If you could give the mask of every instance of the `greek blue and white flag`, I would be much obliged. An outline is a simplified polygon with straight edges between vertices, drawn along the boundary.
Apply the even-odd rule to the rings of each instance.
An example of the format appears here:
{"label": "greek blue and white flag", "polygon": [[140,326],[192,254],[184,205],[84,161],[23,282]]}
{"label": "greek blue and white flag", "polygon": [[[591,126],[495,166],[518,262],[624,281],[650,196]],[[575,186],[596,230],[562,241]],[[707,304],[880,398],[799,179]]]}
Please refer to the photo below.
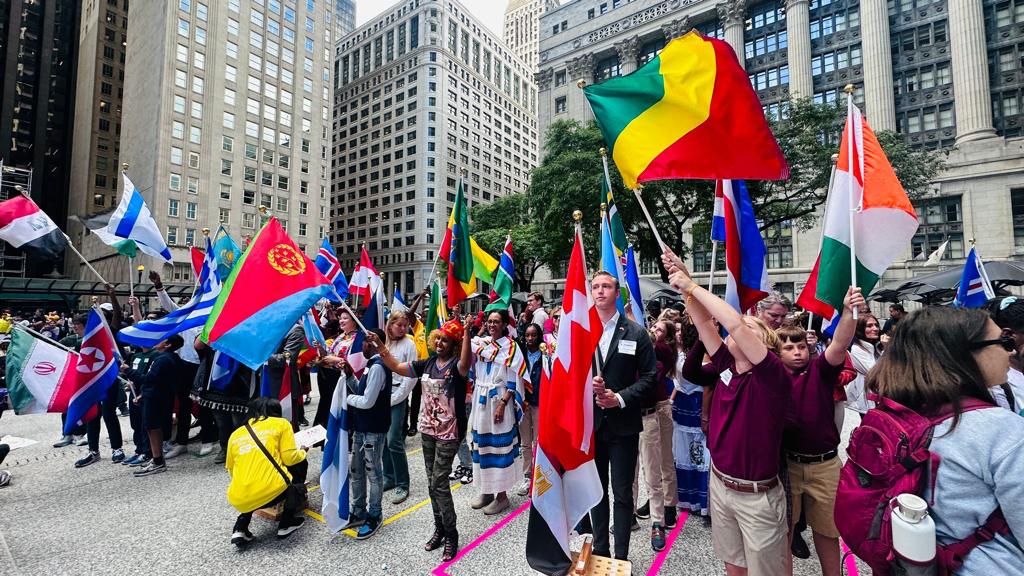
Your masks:
{"label": "greek blue and white flag", "polygon": [[204,326],[221,291],[221,283],[217,271],[217,263],[210,238],[207,236],[205,257],[200,276],[200,290],[187,304],[165,316],[155,320],[140,322],[119,331],[119,340],[123,343],[150,348],[173,335],[189,329]]}
{"label": "greek blue and white flag", "polygon": [[119,205],[111,215],[107,227],[107,232],[119,238],[133,240],[144,253],[168,262],[173,260],[164,238],[157,225],[142,195],[130,180],[126,173],[122,173],[123,183],[123,192]]}
{"label": "greek blue and white flag", "polygon": [[325,522],[332,533],[336,533],[345,528],[349,521],[349,477],[348,427],[346,406],[347,396],[346,387],[342,381],[336,388],[332,398],[327,427],[327,435],[323,453],[320,483],[323,499],[321,513]]}

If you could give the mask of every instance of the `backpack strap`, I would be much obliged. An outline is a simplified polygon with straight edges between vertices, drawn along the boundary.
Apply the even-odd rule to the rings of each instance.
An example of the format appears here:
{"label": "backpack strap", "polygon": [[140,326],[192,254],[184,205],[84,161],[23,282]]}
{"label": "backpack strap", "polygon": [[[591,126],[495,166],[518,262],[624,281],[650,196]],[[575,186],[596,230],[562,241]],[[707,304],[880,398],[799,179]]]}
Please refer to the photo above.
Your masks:
{"label": "backpack strap", "polygon": [[961,568],[967,555],[975,548],[986,542],[993,540],[997,534],[1004,535],[1010,534],[1010,529],[1001,509],[997,507],[982,526],[978,528],[966,538],[952,544],[938,546],[937,558],[941,567],[945,569],[946,573],[952,573]]}
{"label": "backpack strap", "polygon": [[286,485],[292,484],[292,480],[288,477],[260,440],[250,425],[248,421],[243,424],[256,444],[271,463],[284,480]]}

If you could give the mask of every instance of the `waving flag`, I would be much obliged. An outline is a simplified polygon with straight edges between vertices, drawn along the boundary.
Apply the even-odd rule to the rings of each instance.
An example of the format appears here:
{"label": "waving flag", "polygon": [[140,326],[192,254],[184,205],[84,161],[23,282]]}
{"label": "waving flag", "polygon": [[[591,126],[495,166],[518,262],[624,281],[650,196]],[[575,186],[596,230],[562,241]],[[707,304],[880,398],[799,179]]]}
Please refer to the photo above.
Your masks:
{"label": "waving flag", "polygon": [[640,182],[663,179],[690,178],[713,179],[738,178],[763,179],[786,179],[789,173],[784,157],[765,119],[760,102],[729,43],[690,32],[669,42],[655,58],[631,74],[586,86],[584,91],[606,143],[627,187],[635,190]]}
{"label": "waving flag", "polygon": [[120,359],[118,355],[114,338],[103,316],[97,309],[90,310],[76,368],[76,380],[74,390],[68,405],[64,434],[69,435],[76,426],[94,417],[98,412],[94,409],[106,396],[110,388],[117,379]]}
{"label": "waving flag", "polygon": [[401,291],[396,282],[394,289],[390,310],[391,312],[406,311],[409,309],[404,300],[402,296]]}
{"label": "waving flag", "polygon": [[226,389],[237,372],[240,363],[223,352],[215,351],[208,385],[209,389],[222,391]]}
{"label": "waving flag", "polygon": [[[372,330],[381,328],[383,317],[383,303],[384,297],[380,285],[372,294],[361,321],[366,330]],[[363,354],[363,348],[366,334],[361,330],[357,330],[353,342],[348,351],[347,362],[356,376],[360,377],[368,361]]]}
{"label": "waving flag", "polygon": [[349,284],[344,274],[340,263],[328,239],[324,238],[315,262],[316,267],[333,285],[337,294],[331,293],[326,297],[333,301],[338,302],[347,297],[349,293]]}
{"label": "waving flag", "polygon": [[78,355],[37,338],[14,324],[11,334],[9,351],[6,357],[6,384],[11,405],[17,415],[25,414],[66,411],[71,397],[75,391]]}
{"label": "waving flag", "polygon": [[953,303],[954,306],[965,308],[978,308],[984,306],[987,301],[995,297],[995,293],[988,278],[982,259],[978,256],[976,248],[972,246],[965,263],[956,296]]}
{"label": "waving flag", "polygon": [[[288,360],[285,364],[280,388],[277,397],[280,403],[282,410],[282,417],[292,423],[293,410],[291,373],[292,367],[292,363]],[[269,373],[269,366],[265,364],[262,369],[260,397],[274,397],[273,388]]]}
{"label": "waving flag", "polygon": [[168,262],[172,262],[172,257],[164,239],[142,195],[130,180],[126,173],[122,172],[123,184],[123,192],[119,205],[111,215],[107,227],[108,232],[119,238],[133,240],[144,253]]}
{"label": "waving flag", "polygon": [[373,293],[379,290],[382,285],[382,280],[379,274],[374,267],[365,246],[361,247],[360,261],[353,272],[352,279],[348,286],[350,294],[354,295],[354,306],[359,307],[361,299],[369,300]]}
{"label": "waving flag", "polygon": [[[622,261],[624,266],[625,258],[625,254],[628,244],[624,228],[621,217],[617,208],[612,190],[609,188],[607,179],[602,180],[601,186],[603,197],[603,201],[606,205],[607,217],[612,245],[614,248],[615,252]],[[607,172],[607,162],[605,159],[605,169]]]}
{"label": "waving flag", "polygon": [[321,513],[330,531],[335,534],[345,528],[349,520],[349,484],[348,480],[349,468],[348,429],[346,404],[347,398],[346,385],[336,386],[332,399],[326,428],[327,436],[323,451],[320,480],[321,491],[323,495]]}
{"label": "waving flag", "polygon": [[513,292],[515,272],[512,239],[508,235],[504,246],[499,265],[493,280],[488,305],[484,311],[499,310],[508,310],[511,303],[511,297]]}
{"label": "waving flag", "polygon": [[723,191],[723,183],[719,179],[716,183],[711,232],[711,241],[726,242],[726,232],[725,213]]}
{"label": "waving flag", "polygon": [[173,335],[189,329],[205,325],[221,292],[222,286],[217,270],[217,264],[210,238],[206,237],[206,250],[199,275],[200,290],[189,302],[178,309],[158,319],[142,321],[119,330],[119,339],[122,343],[151,348]]}
{"label": "waving flag", "polygon": [[754,215],[753,207],[744,182],[740,181],[722,180],[724,216],[726,232],[726,301],[742,314],[766,296],[771,291],[765,262],[766,248]]}
{"label": "waving flag", "polygon": [[318,346],[325,351],[328,348],[326,339],[312,311],[309,311],[304,314],[302,320],[304,333],[308,344],[312,346]]}
{"label": "waving flag", "polygon": [[641,296],[639,281],[639,273],[633,246],[629,245],[626,253],[625,284],[629,294],[629,303],[636,322],[644,324],[645,315],[642,294]]}
{"label": "waving flag", "polygon": [[594,459],[593,434],[593,389],[591,369],[593,356],[602,334],[602,324],[590,293],[580,230],[577,225],[574,245],[571,253],[562,305],[563,312],[550,376],[542,370],[540,421],[545,424],[540,427],[533,474],[532,500],[527,535],[526,550],[528,563],[533,569],[548,575],[564,574],[570,565],[569,536],[572,529],[602,498],[603,492]]}
{"label": "waving flag", "polygon": [[[190,257],[194,278],[198,279],[200,277],[204,262],[206,259],[206,255],[211,252],[208,250],[205,252],[194,246],[190,246],[189,249]],[[208,245],[209,247],[209,240]]]}
{"label": "waving flag", "polygon": [[476,285],[468,216],[468,210],[464,196],[463,182],[460,176],[455,200],[453,205],[446,232],[440,249],[439,258],[446,262],[448,271],[447,292],[447,298],[448,306],[454,307],[463,301],[476,290]]}
{"label": "waving flag", "polygon": [[601,233],[602,243],[600,270],[610,273],[614,277],[618,283],[620,288],[616,303],[620,312],[624,312],[624,300],[623,296],[624,288],[624,274],[622,262],[620,254],[615,247],[608,213],[602,209]]}
{"label": "waving flag", "polygon": [[30,255],[47,260],[56,260],[67,246],[67,240],[63,233],[51,219],[29,198],[20,194],[0,203],[0,238]]}
{"label": "waving flag", "polygon": [[233,240],[223,226],[219,226],[213,246],[214,252],[216,256],[218,275],[222,281],[227,279],[236,262],[239,260],[242,254],[242,250]]}

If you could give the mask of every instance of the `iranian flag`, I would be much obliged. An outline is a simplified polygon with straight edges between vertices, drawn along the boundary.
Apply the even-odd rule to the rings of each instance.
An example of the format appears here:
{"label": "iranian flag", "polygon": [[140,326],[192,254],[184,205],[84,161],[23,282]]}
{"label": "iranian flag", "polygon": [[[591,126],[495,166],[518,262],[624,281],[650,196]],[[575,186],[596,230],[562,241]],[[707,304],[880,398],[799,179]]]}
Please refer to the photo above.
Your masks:
{"label": "iranian flag", "polygon": [[67,240],[63,233],[51,219],[29,197],[18,195],[0,203],[0,238],[14,246],[36,257],[50,261],[58,259],[67,244]]}
{"label": "iranian flag", "polygon": [[603,493],[594,458],[593,433],[593,388],[591,370],[593,355],[602,334],[602,325],[589,290],[580,229],[577,225],[575,240],[568,269],[562,307],[562,319],[557,336],[557,344],[550,375],[542,371],[540,417],[526,548],[527,561],[533,569],[548,575],[565,574],[571,563],[569,540],[571,530],[602,499]]}
{"label": "iranian flag", "polygon": [[74,353],[58,347],[34,336],[19,328],[14,328],[11,334],[11,343],[7,357],[6,376],[9,397],[16,414],[27,414],[66,411],[70,400],[75,391],[76,371],[78,356]]}
{"label": "iranian flag", "polygon": [[832,316],[829,311],[841,310],[844,297],[851,284],[851,255],[855,255],[856,283],[865,295],[869,294],[888,267],[906,251],[918,227],[918,218],[912,205],[872,130],[850,97],[848,103],[848,116],[843,134],[833,183],[826,206],[823,239],[819,258],[798,302],[806,308],[828,319]]}

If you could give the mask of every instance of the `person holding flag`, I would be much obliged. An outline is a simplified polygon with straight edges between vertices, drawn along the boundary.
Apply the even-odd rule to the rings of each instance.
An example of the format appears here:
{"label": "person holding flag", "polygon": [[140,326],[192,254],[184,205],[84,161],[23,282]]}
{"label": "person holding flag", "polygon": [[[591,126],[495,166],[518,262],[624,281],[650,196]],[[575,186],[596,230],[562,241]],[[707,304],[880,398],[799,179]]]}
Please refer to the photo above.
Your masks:
{"label": "person holding flag", "polygon": [[85,423],[89,454],[75,462],[75,467],[80,468],[99,461],[99,440],[101,419],[97,417],[89,418],[95,407],[106,427],[112,450],[112,461],[116,463],[124,460],[122,429],[116,412],[118,402],[118,390],[115,385],[120,357],[111,327],[119,328],[122,321],[121,309],[117,301],[113,286],[107,284],[107,293],[111,301],[90,310],[80,349],[80,358],[77,368],[79,381],[76,386],[78,391],[69,403],[64,433],[68,435],[79,421]]}
{"label": "person holding flag", "polygon": [[148,436],[151,458],[133,474],[138,478],[167,471],[163,447],[165,422],[169,421],[173,410],[175,384],[182,374],[181,361],[176,352],[184,345],[181,334],[173,334],[152,349],[157,353],[145,371],[128,368],[126,363],[120,371],[139,388],[142,400],[142,427]]}

